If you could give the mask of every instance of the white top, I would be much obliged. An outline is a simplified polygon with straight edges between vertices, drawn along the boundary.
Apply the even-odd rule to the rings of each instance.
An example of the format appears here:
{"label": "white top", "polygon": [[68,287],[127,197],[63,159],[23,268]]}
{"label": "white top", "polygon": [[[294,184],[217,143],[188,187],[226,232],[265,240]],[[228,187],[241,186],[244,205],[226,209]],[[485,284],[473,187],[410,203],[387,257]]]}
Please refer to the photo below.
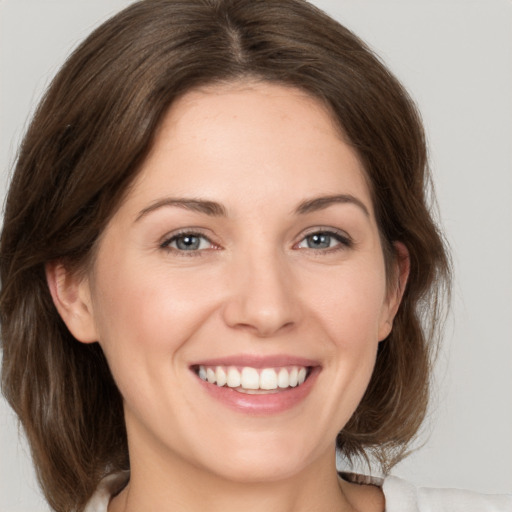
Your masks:
{"label": "white top", "polygon": [[[512,512],[512,494],[504,495],[487,495],[465,490],[429,488],[419,488],[404,480],[393,476],[388,476],[381,481],[386,505],[385,512]],[[87,505],[84,512],[107,512],[108,504],[111,496],[119,491],[124,485],[127,479],[127,473],[120,473],[107,477],[103,480]]]}
{"label": "white top", "polygon": [[386,512],[512,512],[512,494],[506,495],[494,495],[482,494],[466,490],[417,487],[404,480],[393,476],[390,476],[384,479],[382,487],[385,496]]}

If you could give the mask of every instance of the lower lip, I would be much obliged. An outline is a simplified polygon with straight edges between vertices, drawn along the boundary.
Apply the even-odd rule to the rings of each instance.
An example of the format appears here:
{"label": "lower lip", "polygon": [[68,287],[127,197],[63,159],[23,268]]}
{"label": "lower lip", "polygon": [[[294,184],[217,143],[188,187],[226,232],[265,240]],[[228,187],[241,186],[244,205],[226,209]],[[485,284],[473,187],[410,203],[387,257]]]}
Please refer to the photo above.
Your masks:
{"label": "lower lip", "polygon": [[309,375],[303,384],[293,388],[288,388],[282,391],[265,394],[250,394],[239,392],[226,386],[220,387],[202,380],[196,374],[196,379],[206,392],[212,397],[232,409],[246,414],[261,415],[266,415],[277,414],[289,410],[301,403],[309,394],[313,386],[320,371],[320,367],[316,367],[311,370]]}

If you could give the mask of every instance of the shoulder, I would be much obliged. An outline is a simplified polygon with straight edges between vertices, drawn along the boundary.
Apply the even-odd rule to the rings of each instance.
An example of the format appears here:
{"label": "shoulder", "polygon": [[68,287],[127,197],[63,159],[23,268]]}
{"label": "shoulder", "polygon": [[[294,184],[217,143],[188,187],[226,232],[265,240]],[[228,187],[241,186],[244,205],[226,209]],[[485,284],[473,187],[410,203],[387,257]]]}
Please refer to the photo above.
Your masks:
{"label": "shoulder", "polygon": [[382,484],[386,505],[386,512],[512,512],[512,495],[488,495],[465,490],[454,489],[432,488],[417,487],[410,483],[397,477],[389,476],[384,479]]}
{"label": "shoulder", "polygon": [[126,471],[109,475],[102,480],[95,492],[85,507],[84,512],[107,512],[108,506],[111,498],[121,491],[125,486],[129,478],[129,472]]}

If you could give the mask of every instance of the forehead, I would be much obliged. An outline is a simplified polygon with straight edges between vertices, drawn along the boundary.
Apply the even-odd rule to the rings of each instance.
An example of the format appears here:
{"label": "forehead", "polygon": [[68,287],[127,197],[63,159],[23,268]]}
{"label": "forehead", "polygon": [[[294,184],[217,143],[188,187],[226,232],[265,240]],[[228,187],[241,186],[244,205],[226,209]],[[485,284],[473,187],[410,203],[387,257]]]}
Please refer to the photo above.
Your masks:
{"label": "forehead", "polygon": [[[168,112],[162,125],[162,129],[168,129],[172,126],[183,128],[180,123],[184,122],[216,120],[220,116],[230,118],[234,121],[244,119],[245,114],[250,114],[255,124],[271,115],[274,119],[294,121],[299,116],[310,122],[324,134],[332,135],[336,133],[342,139],[342,134],[326,103],[303,90],[292,86],[264,81],[248,80],[242,81],[216,83],[189,91],[174,102]],[[262,107],[256,111],[252,110],[255,105]]]}
{"label": "forehead", "polygon": [[214,85],[189,92],[176,101],[168,111],[156,135],[154,144],[131,191],[153,194],[168,192],[174,195],[219,196],[214,198],[222,200],[235,195],[249,197],[263,203],[279,198],[284,201],[302,199],[294,196],[309,196],[338,193],[353,193],[370,200],[364,169],[356,152],[346,141],[328,109],[321,101],[296,88],[261,82],[239,82],[228,84]]}

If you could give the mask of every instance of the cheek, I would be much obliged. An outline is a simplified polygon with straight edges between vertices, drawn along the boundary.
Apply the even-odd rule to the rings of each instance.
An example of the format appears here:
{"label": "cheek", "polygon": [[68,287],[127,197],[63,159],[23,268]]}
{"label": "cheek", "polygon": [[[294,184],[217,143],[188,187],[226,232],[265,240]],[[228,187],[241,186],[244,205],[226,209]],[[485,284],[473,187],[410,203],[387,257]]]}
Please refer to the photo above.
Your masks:
{"label": "cheek", "polygon": [[190,273],[179,278],[163,266],[148,268],[148,264],[125,255],[125,257],[107,258],[98,261],[95,278],[96,285],[93,289],[93,304],[99,340],[114,374],[123,372],[138,371],[150,360],[162,366],[172,364],[172,359],[178,357],[182,346],[208,313],[208,294],[197,293],[199,286],[205,283]]}
{"label": "cheek", "polygon": [[[198,294],[197,287],[201,285],[201,280],[190,277],[180,279],[167,270],[122,261],[118,259],[116,265],[109,265],[108,269],[98,265],[98,286],[95,295],[100,342],[115,381],[125,401],[125,409],[136,418],[144,418],[149,424],[160,425],[161,408],[171,411],[177,407],[184,412],[191,407],[187,402],[186,381],[182,378],[188,367],[183,364],[189,341],[208,319],[211,299],[207,294]],[[160,404],[160,408],[155,412],[154,404]],[[173,424],[169,418],[168,425]]]}
{"label": "cheek", "polygon": [[314,313],[328,331],[331,339],[335,341],[338,346],[346,348],[362,348],[361,344],[377,342],[382,321],[387,308],[386,299],[386,281],[383,266],[376,264],[357,264],[345,266],[327,273],[323,276],[322,283],[317,279],[315,283],[306,283],[303,289],[307,288],[308,302]]}
{"label": "cheek", "polygon": [[315,421],[329,426],[333,437],[346,425],[362,398],[370,380],[374,368],[379,341],[378,334],[382,311],[385,306],[386,281],[383,267],[378,260],[360,261],[328,269],[324,272],[315,272],[316,280],[308,279],[303,282],[301,295],[308,298],[302,302],[308,306],[306,318],[313,326],[311,332],[314,338],[322,341],[323,352],[326,356],[324,372],[321,376],[321,384],[330,391],[322,398],[323,406]]}
{"label": "cheek", "polygon": [[339,269],[337,273],[332,272],[329,279],[325,279],[323,293],[319,293],[319,287],[311,287],[310,293],[312,298],[310,303],[314,316],[318,319],[317,324],[321,325],[327,335],[328,348],[336,369],[335,376],[338,388],[342,390],[353,390],[343,398],[353,402],[347,409],[355,408],[366,388],[374,367],[383,319],[387,310],[386,299],[386,281],[384,267],[378,261],[374,264],[356,265]]}

